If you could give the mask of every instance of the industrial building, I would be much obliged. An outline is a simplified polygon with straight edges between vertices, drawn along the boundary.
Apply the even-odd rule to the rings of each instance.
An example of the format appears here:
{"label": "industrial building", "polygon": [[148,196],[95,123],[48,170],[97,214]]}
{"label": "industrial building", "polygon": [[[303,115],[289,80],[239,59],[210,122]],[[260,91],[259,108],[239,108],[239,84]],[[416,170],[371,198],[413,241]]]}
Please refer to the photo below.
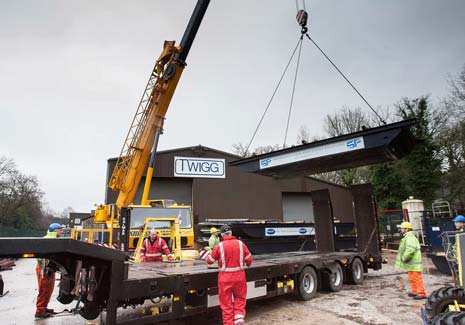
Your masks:
{"label": "industrial building", "polygon": [[[201,222],[207,219],[236,219],[240,218],[261,219],[284,221],[298,221],[314,222],[312,198],[312,192],[327,189],[330,195],[334,219],[341,222],[353,222],[352,194],[349,188],[307,176],[282,179],[242,172],[238,167],[228,166],[229,162],[241,159],[238,155],[199,145],[197,146],[160,151],[157,154],[150,194],[150,199],[173,199],[180,203],[192,205],[195,223]],[[118,193],[106,188],[105,204],[115,203]],[[145,179],[145,174],[141,181],[133,203],[138,204],[141,198]],[[117,158],[110,158],[107,164],[107,179],[109,179],[116,163]]]}

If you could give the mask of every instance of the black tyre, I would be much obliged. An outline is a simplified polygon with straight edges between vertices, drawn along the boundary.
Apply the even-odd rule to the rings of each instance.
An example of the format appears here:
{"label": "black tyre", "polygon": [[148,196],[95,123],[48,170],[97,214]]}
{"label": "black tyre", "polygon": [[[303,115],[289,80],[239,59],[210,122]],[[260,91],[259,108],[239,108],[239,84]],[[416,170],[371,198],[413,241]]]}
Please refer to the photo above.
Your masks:
{"label": "black tyre", "polygon": [[299,273],[297,281],[298,281],[297,286],[297,294],[300,299],[306,301],[312,299],[316,295],[318,284],[318,279],[315,270],[311,267],[308,266],[303,268],[301,272]]}
{"label": "black tyre", "polygon": [[60,303],[65,304],[69,304],[74,301],[76,297],[74,295],[70,295],[64,294],[60,292],[58,296],[57,295],[57,299]]}
{"label": "black tyre", "polygon": [[79,314],[84,318],[87,320],[92,320],[96,319],[99,315],[101,311],[97,304],[97,303],[94,302],[90,303],[90,302],[86,302],[83,307],[79,309]]}
{"label": "black tyre", "polygon": [[465,293],[463,288],[448,287],[444,287],[436,290],[428,296],[425,304],[425,308],[427,317],[430,324],[435,317],[448,311],[448,306],[455,303],[453,301],[457,300],[459,304],[465,304]]}
{"label": "black tyre", "polygon": [[461,312],[452,311],[451,313],[450,311],[445,313],[437,315],[432,321],[431,324],[434,325],[465,325],[465,312],[459,311]]}
{"label": "black tyre", "polygon": [[69,304],[74,301],[77,297],[71,294],[71,292],[74,286],[75,282],[74,280],[73,280],[67,275],[62,274],[59,285],[59,293],[57,297],[57,299],[60,303],[65,304]]}
{"label": "black tyre", "polygon": [[323,274],[323,287],[322,285],[323,290],[327,291],[336,292],[341,290],[343,283],[343,271],[341,265],[338,263],[336,263],[334,272],[325,271]]}
{"label": "black tyre", "polygon": [[363,263],[359,258],[355,258],[352,262],[349,268],[347,273],[348,277],[347,281],[349,284],[353,284],[358,285],[363,283],[364,277],[364,268]]}

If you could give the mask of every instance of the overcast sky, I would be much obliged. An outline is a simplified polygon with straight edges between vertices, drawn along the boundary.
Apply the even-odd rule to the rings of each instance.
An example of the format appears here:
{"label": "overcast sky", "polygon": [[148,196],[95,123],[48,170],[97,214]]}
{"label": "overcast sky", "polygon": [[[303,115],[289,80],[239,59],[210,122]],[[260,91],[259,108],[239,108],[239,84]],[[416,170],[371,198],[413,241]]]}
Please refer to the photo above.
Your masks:
{"label": "overcast sky", "polygon": [[[37,175],[51,208],[58,211],[70,206],[79,211],[88,212],[95,203],[102,203],[106,186],[106,159],[118,155],[144,87],[165,39],[179,41],[195,4],[195,0],[105,1],[0,0],[0,156],[12,158],[23,173]],[[233,143],[248,142],[300,34],[295,18],[295,0],[212,0],[188,58],[188,62],[169,109],[159,150],[200,144],[230,152]],[[374,1],[370,0],[344,1],[306,0],[310,23],[309,33],[357,86],[373,106],[389,106],[403,98],[430,94],[434,102],[447,93],[447,74],[457,74],[465,63],[465,1],[411,0]],[[312,135],[323,135],[322,122],[326,114],[335,112],[345,105],[369,110],[309,42],[304,42],[288,142],[295,142],[299,128],[305,125]],[[286,78],[252,146],[283,143],[293,76],[291,72]]]}

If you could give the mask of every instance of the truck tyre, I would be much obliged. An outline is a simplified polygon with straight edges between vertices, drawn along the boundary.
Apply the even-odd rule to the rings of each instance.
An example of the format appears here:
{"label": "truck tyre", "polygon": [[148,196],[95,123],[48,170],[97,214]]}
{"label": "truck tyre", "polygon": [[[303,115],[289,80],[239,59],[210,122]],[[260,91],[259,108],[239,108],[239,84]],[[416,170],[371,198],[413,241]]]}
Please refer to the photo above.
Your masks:
{"label": "truck tyre", "polygon": [[425,304],[425,308],[427,316],[427,318],[430,324],[435,317],[448,311],[448,307],[450,304],[454,304],[454,301],[457,300],[459,304],[465,304],[465,293],[463,288],[448,287],[444,287],[436,290],[428,296]]}
{"label": "truck tyre", "polygon": [[305,301],[312,299],[316,295],[318,284],[318,280],[317,275],[315,271],[312,267],[308,266],[302,269],[298,276],[297,291],[298,298]]}
{"label": "truck tyre", "polygon": [[351,284],[358,285],[363,283],[364,277],[364,268],[363,263],[359,258],[355,258],[352,262],[349,268],[347,273],[348,275],[348,283]]}
{"label": "truck tyre", "polygon": [[451,311],[445,313],[437,315],[432,321],[431,324],[434,325],[446,325],[450,324],[459,325],[465,325],[465,312],[459,311],[461,312]]}
{"label": "truck tyre", "polygon": [[327,291],[336,292],[341,290],[343,283],[343,271],[341,265],[337,262],[336,265],[335,272],[325,271],[323,274],[323,290]]}

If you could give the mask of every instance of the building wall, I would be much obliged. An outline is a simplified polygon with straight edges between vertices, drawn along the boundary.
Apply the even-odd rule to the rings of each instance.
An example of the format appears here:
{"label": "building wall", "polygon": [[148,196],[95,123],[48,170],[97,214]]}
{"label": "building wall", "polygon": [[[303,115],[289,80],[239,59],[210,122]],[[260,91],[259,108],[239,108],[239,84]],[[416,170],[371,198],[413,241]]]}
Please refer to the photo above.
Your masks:
{"label": "building wall", "polygon": [[[329,189],[335,218],[343,222],[353,222],[352,199],[350,189],[318,180],[308,177],[301,177],[286,179],[275,179],[270,177],[241,172],[238,167],[228,167],[227,162],[238,159],[237,156],[205,147],[192,147],[176,150],[172,150],[158,153],[154,171],[154,178],[151,185],[150,198],[171,198],[176,200],[180,203],[192,203],[196,221],[200,222],[210,218],[243,218],[283,220],[283,214],[282,193],[306,193],[322,189]],[[226,162],[226,178],[222,179],[173,177],[174,173],[174,156],[213,158],[224,158]],[[118,195],[107,188],[107,203],[114,203]],[[139,203],[145,179],[143,179],[136,194],[135,203]],[[116,161],[109,159],[108,164],[108,176],[112,172]],[[194,202],[186,202],[190,192]]]}

